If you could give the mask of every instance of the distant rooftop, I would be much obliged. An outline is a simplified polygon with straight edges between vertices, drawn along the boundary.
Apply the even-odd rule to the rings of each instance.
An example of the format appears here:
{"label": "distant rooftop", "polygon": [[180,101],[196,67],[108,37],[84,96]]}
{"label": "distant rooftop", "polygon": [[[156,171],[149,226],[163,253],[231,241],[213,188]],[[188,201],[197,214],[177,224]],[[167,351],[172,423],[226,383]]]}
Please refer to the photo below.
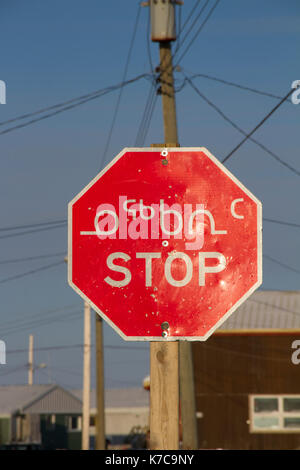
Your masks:
{"label": "distant rooftop", "polygon": [[300,291],[267,291],[259,290],[252,294],[222,325],[218,330],[268,329],[300,329]]}
{"label": "distant rooftop", "polygon": [[81,413],[82,405],[80,400],[72,395],[70,392],[57,385],[9,385],[5,386],[0,386],[0,415],[9,415],[16,412],[41,413]]}
{"label": "distant rooftop", "polygon": [[[149,407],[149,392],[143,389],[141,384],[141,388],[113,389],[105,389],[105,408],[132,408]],[[91,398],[90,409],[96,408],[96,391],[91,389]],[[81,400],[82,398],[82,390],[78,389],[79,390],[70,390],[74,395]]]}
{"label": "distant rooftop", "polygon": [[[76,414],[82,412],[82,390],[67,390],[57,385],[12,385],[0,386],[0,415],[10,415],[17,412],[26,413],[24,412],[42,414],[55,413]],[[143,408],[149,406],[149,393],[141,387],[140,388],[118,389],[109,389],[105,390],[105,408]],[[91,409],[96,409],[96,394],[95,390],[91,390]]]}

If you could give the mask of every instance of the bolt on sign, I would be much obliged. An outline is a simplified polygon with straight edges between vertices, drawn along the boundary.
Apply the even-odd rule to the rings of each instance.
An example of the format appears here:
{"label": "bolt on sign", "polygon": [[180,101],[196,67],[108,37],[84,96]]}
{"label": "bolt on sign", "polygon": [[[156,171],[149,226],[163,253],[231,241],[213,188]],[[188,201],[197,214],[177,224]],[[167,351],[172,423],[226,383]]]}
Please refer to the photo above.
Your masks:
{"label": "bolt on sign", "polygon": [[262,282],[262,251],[261,246],[262,214],[261,203],[206,148],[124,148],[69,204],[69,285],[126,340],[206,340]]}

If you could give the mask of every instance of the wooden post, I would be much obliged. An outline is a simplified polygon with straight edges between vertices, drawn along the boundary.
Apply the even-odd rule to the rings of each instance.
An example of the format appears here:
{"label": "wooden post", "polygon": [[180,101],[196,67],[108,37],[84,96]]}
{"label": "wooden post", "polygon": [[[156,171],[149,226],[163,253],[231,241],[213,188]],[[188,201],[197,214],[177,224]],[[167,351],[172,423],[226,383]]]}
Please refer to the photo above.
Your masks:
{"label": "wooden post", "polygon": [[82,450],[89,450],[89,443],[90,409],[90,375],[91,353],[91,312],[89,304],[85,300],[84,305],[84,346],[83,369],[83,400],[82,419]]}
{"label": "wooden post", "polygon": [[28,385],[33,385],[33,374],[34,370],[33,359],[33,344],[34,340],[33,335],[30,335],[29,338],[29,343],[28,362]]}
{"label": "wooden post", "polygon": [[95,450],[105,450],[105,423],[104,400],[104,368],[103,345],[103,321],[99,314],[95,312],[96,342],[96,418],[96,429]]}
{"label": "wooden post", "polygon": [[185,341],[180,341],[179,353],[180,375],[180,397],[181,413],[182,435],[182,449],[190,450],[194,450],[198,449],[197,425],[195,392],[192,347],[192,343]]}
{"label": "wooden post", "polygon": [[[179,449],[179,345],[178,341],[167,341],[165,342],[152,342],[150,346],[150,448],[154,450],[175,450]],[[160,56],[160,78],[162,101],[164,128],[164,137],[166,143],[174,142],[172,146],[178,146],[175,97],[171,45],[170,41],[159,42]]]}
{"label": "wooden post", "polygon": [[178,142],[177,128],[176,109],[175,96],[173,72],[171,44],[171,42],[161,42],[159,46],[160,50],[160,78],[162,101],[163,112],[164,130],[165,142]]}
{"label": "wooden post", "polygon": [[[150,348],[150,449],[173,450],[179,449],[179,351],[181,351],[180,384],[181,382],[180,393],[183,441],[186,448],[197,448],[196,419],[196,413],[194,399],[194,392],[193,371],[190,345],[184,343],[179,349],[179,341],[152,342]],[[179,147],[178,139],[176,109],[171,43],[169,39],[159,43],[160,57],[160,75],[159,79],[161,88],[164,128],[165,147]],[[175,25],[168,25],[171,31],[175,31]],[[160,5],[156,3],[151,6],[160,9]],[[168,14],[168,18],[174,17]],[[170,2],[169,8],[173,7]],[[160,18],[159,14],[156,18]]]}
{"label": "wooden post", "polygon": [[179,447],[179,389],[178,378],[179,350],[179,341],[151,342],[150,349],[150,425],[150,448],[154,450],[177,450]]}

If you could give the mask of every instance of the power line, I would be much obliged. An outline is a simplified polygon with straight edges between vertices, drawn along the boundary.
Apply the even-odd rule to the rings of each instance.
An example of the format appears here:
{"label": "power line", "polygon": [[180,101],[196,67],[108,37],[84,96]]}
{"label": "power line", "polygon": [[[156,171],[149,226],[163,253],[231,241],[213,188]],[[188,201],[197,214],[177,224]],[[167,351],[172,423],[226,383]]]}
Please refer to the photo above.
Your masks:
{"label": "power line", "polygon": [[33,228],[41,226],[57,224],[64,223],[68,220],[64,218],[65,219],[59,219],[52,221],[47,221],[29,224],[23,225],[19,225],[4,227],[0,228],[0,232],[5,231],[9,231],[22,229],[29,228]]}
{"label": "power line", "polygon": [[[215,4],[213,6],[209,12],[207,16],[204,21],[203,21],[193,37],[188,45],[184,51],[181,55],[176,64],[174,67],[175,67],[179,64],[186,54],[198,36],[207,22],[218,5],[220,1],[221,0],[216,0]],[[203,9],[202,10],[204,9],[207,3],[206,3]]]}
{"label": "power line", "polygon": [[152,75],[150,82],[151,84],[147,100],[145,106],[143,114],[137,134],[135,142],[135,147],[143,146],[148,132],[156,102],[157,95],[155,97],[155,92],[157,93],[157,81],[156,74],[154,70],[152,58],[151,54],[150,41],[150,28],[151,24],[150,17],[150,13],[149,11],[147,24],[146,39],[147,49],[149,64]]}
{"label": "power line", "polygon": [[135,142],[135,147],[143,146],[150,124],[157,98],[156,89],[156,84],[153,82],[150,87],[148,97],[145,106],[143,114],[137,134]]}
{"label": "power line", "polygon": [[63,315],[60,315],[56,318],[47,318],[40,321],[39,322],[37,321],[25,324],[23,326],[19,327],[15,327],[13,328],[11,327],[4,332],[6,337],[12,334],[21,333],[25,331],[26,331],[38,328],[49,325],[53,323],[59,322],[68,321],[72,318],[72,322],[80,318],[82,318],[82,313],[83,312],[80,311],[76,312],[70,312]]}
{"label": "power line", "polygon": [[[40,320],[53,314],[58,313],[64,313],[68,310],[75,309],[73,308],[78,307],[78,303],[74,304],[73,304],[49,310],[36,313],[28,316],[28,315],[23,312],[16,317],[5,322],[1,322],[1,328],[5,327],[6,328],[13,326],[15,328],[17,324],[17,328],[25,323],[26,324],[27,324],[29,320],[30,322],[35,320],[34,319]],[[9,314],[9,318],[11,318],[13,314]]]}
{"label": "power line", "polygon": [[141,146],[142,137],[144,126],[144,125],[148,111],[152,98],[154,92],[152,83],[150,86],[148,95],[143,113],[142,119],[140,120],[140,124],[138,130],[135,142],[135,147],[137,147]]}
{"label": "power line", "polygon": [[112,87],[105,87],[107,88],[97,90],[81,96],[70,99],[60,103],[43,108],[40,109],[32,112],[26,113],[24,114],[8,120],[0,122],[0,126],[2,126],[16,122],[20,120],[26,119],[36,115],[45,113],[45,112],[60,108],[72,103],[83,100],[89,98],[93,96],[97,96],[105,91],[109,91]]}
{"label": "power line", "polygon": [[[50,370],[54,372],[54,373],[67,374],[75,376],[82,377],[83,374],[81,370],[81,372],[77,369],[76,371],[66,368],[54,366],[52,366],[51,365]],[[91,376],[94,377],[95,371],[93,370],[91,370]]]}
{"label": "power line", "polygon": [[130,346],[122,346],[108,345],[104,345],[104,348],[111,349],[117,349],[121,350],[125,349],[136,350],[142,350],[149,351],[149,349],[148,347]]}
{"label": "power line", "polygon": [[[176,48],[174,53],[176,53],[180,45],[180,36],[185,26],[185,23],[182,27],[182,10],[180,4],[179,7],[177,10],[177,19],[176,21],[178,25],[178,31],[176,44]],[[197,3],[202,0],[196,0],[196,4]],[[150,19],[150,14],[149,16],[149,21]]]}
{"label": "power line", "polygon": [[[120,105],[121,99],[123,92],[123,86],[121,86],[117,100],[111,124],[103,154],[101,160],[100,167],[102,167],[102,164],[105,162],[112,135],[116,120],[116,119]],[[138,6],[137,13],[134,25],[132,37],[130,43],[126,61],[122,81],[124,84],[127,74],[129,64],[133,47],[138,25],[141,10],[141,6],[139,3]]]}
{"label": "power line", "polygon": [[[88,97],[68,106],[63,107],[55,111],[35,119],[28,121],[28,122],[11,127],[0,132],[0,136],[7,133],[30,125],[40,121],[54,116],[65,111],[67,111],[76,107],[103,96],[106,94],[128,85],[146,77],[146,76],[150,74],[142,74],[132,79],[126,81],[114,86],[101,90],[97,93],[91,94],[92,96]],[[32,113],[28,113],[32,115],[41,113],[41,110],[37,112]],[[24,115],[14,119],[16,120],[23,119]],[[55,105],[55,107],[59,107],[61,105]],[[3,122],[4,125],[7,122]]]}
{"label": "power line", "polygon": [[[247,134],[245,138],[222,160],[222,163],[226,162],[249,138],[266,122],[277,109],[281,106],[283,102],[287,100],[289,97],[294,91],[294,89],[291,89],[283,99],[263,118],[254,128],[249,134]],[[290,169],[292,169],[292,171],[300,176],[300,172],[291,167],[291,166],[280,160],[282,164],[283,163]]]}
{"label": "power line", "polygon": [[[243,90],[252,92],[261,95],[281,100],[284,97],[277,95],[264,91],[260,90],[233,82],[215,77],[210,75],[198,73],[196,74],[195,74],[190,77],[192,80],[199,77],[204,78],[224,84],[230,86],[238,88]],[[291,100],[287,100],[288,103]]]}
{"label": "power line", "polygon": [[65,255],[65,252],[61,252],[57,253],[48,254],[33,256],[20,258],[16,258],[3,260],[0,260],[0,265],[7,264],[23,262],[36,260],[50,258],[54,257],[63,256]]}
{"label": "power line", "polygon": [[[51,351],[58,351],[63,350],[76,349],[83,348],[85,344],[75,344],[71,345],[65,345],[51,346],[36,348],[34,348],[34,352]],[[7,355],[8,354],[21,354],[26,353],[28,352],[28,348],[25,349],[6,350]]]}
{"label": "power line", "polygon": [[[26,127],[35,123],[49,118],[57,115],[61,113],[72,109],[76,107],[98,98],[114,90],[107,90],[107,91],[97,94],[83,100],[77,102],[71,105],[66,106],[61,108],[57,110],[44,115],[38,118],[36,118],[22,124],[17,125],[4,130],[0,132],[0,135],[2,135],[21,128]],[[32,113],[35,114],[39,114],[39,112],[37,113]]]}
{"label": "power line", "polygon": [[[206,0],[205,4],[203,6],[198,14],[189,28],[189,29],[183,38],[181,42],[181,44],[174,53],[173,56],[173,60],[174,60],[179,51],[182,47],[187,38],[191,33],[198,20],[199,20],[203,12],[208,4],[210,0]],[[194,5],[194,8],[192,12],[191,12],[182,29],[179,33],[177,40],[179,39],[181,35],[184,28],[188,21],[191,17],[193,13],[197,8],[197,6],[201,3],[198,0],[197,5]]]}
{"label": "power line", "polygon": [[141,145],[144,146],[145,141],[149,130],[152,118],[156,104],[158,96],[156,92],[153,97],[150,109],[145,123],[145,127],[143,131],[142,137],[142,141]]}
{"label": "power line", "polygon": [[[184,30],[189,21],[193,15],[195,11],[201,2],[203,0],[196,0],[194,5],[191,9],[189,14],[186,19],[182,27],[179,28],[179,32],[177,36],[177,41],[180,37],[180,36]],[[180,10],[181,12],[181,9]]]}
{"label": "power line", "polygon": [[277,264],[282,267],[289,270],[294,272],[298,274],[300,274],[300,270],[294,268],[284,263],[279,261],[268,255],[264,254],[263,256],[270,261]]}
{"label": "power line", "polygon": [[0,284],[3,284],[7,282],[22,278],[28,275],[35,274],[35,273],[50,269],[50,268],[55,267],[64,263],[64,261],[61,261],[54,263],[32,270],[28,271],[3,279],[0,280]]}
{"label": "power line", "polygon": [[150,13],[149,11],[148,17],[146,35],[146,41],[148,58],[151,72],[154,76],[154,70],[152,58],[151,54],[150,39],[150,28],[151,24]]}
{"label": "power line", "polygon": [[22,364],[24,365],[18,366],[16,367],[11,370],[5,370],[5,372],[2,372],[1,370],[0,378],[6,375],[8,375],[15,372],[22,370],[24,370],[24,368],[28,367],[27,364]]}
{"label": "power line", "polygon": [[21,120],[26,119],[30,117],[60,108],[78,101],[81,101],[93,97],[97,97],[103,93],[113,91],[120,86],[118,85],[114,85],[108,87],[102,88],[89,93],[58,103],[57,104],[42,108],[38,110],[24,114],[8,120],[0,122],[0,126],[6,125]]}
{"label": "power line", "polygon": [[0,239],[3,239],[12,238],[29,234],[37,233],[45,231],[53,230],[54,229],[63,228],[66,226],[66,222],[63,222],[56,225],[53,225],[45,227],[29,230],[20,232],[16,232],[0,236]]}
{"label": "power line", "polygon": [[7,336],[10,334],[19,333],[31,329],[36,328],[53,323],[57,321],[61,321],[66,318],[81,316],[83,315],[81,310],[75,310],[70,312],[62,312],[55,315],[47,316],[40,318],[33,319],[29,317],[28,320],[24,319],[16,324],[8,325],[8,324],[3,328],[1,328],[1,333]]}
{"label": "power line", "polygon": [[[74,349],[83,348],[85,344],[81,344],[65,345],[49,346],[37,348],[34,348],[34,352],[49,351],[54,351]],[[108,349],[125,350],[140,350],[149,351],[149,348],[145,347],[131,346],[130,345],[126,346],[106,345],[104,345],[104,348]],[[26,353],[28,352],[28,348],[24,349],[6,350],[7,355],[8,354],[17,354]],[[91,344],[91,348],[95,348],[95,344]]]}
{"label": "power line", "polygon": [[274,219],[264,217],[263,220],[268,222],[282,225],[289,226],[293,227],[300,228],[300,224],[288,222]]}
{"label": "power line", "polygon": [[[186,70],[185,71],[191,74],[189,79],[193,80],[197,78],[203,78],[220,83],[233,87],[246,91],[265,96],[275,99],[280,100],[284,97],[278,95],[261,90],[251,87],[234,82],[223,79],[209,75],[200,73],[195,74],[191,72],[185,68],[180,67],[180,71]],[[183,81],[176,91],[177,93],[181,91],[185,86],[188,79],[184,78]],[[291,103],[291,100],[286,100],[287,103]]]}
{"label": "power line", "polygon": [[182,72],[186,79],[190,85],[199,96],[210,106],[227,122],[238,131],[245,136],[241,143],[232,150],[221,162],[223,163],[228,160],[235,151],[248,139],[253,142],[271,156],[282,165],[284,166],[294,173],[300,176],[300,172],[295,168],[290,165],[283,160],[277,155],[263,144],[257,140],[250,136],[260,127],[287,98],[293,91],[292,89],[276,106],[255,128],[249,135],[234,122],[216,105],[203,94],[195,85],[192,80],[188,77]]}

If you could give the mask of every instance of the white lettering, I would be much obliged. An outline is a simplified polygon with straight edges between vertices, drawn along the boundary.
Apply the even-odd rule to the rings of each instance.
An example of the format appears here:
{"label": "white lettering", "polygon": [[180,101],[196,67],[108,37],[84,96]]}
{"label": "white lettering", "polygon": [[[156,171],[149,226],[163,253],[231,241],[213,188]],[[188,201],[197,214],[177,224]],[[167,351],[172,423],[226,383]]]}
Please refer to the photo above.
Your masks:
{"label": "white lettering", "polygon": [[113,287],[119,287],[117,288],[123,287],[129,284],[131,280],[131,274],[130,270],[123,266],[119,266],[114,264],[114,260],[118,258],[122,259],[127,262],[127,261],[131,259],[129,255],[125,253],[120,252],[116,252],[111,254],[107,257],[107,266],[112,270],[124,274],[124,279],[120,281],[117,281],[112,279],[108,276],[103,280]]}
{"label": "white lettering", "polygon": [[[182,230],[183,226],[183,221],[181,212],[173,208],[174,209],[170,208],[167,204],[168,209],[166,210],[164,209],[165,203],[164,205],[164,200],[160,200],[160,223],[162,232],[167,235],[175,235],[179,234]],[[169,230],[165,227],[165,217],[166,215],[170,216],[172,213],[174,216],[174,229],[173,231]],[[175,215],[177,219],[177,227],[175,230]],[[181,207],[177,204],[170,207],[172,207],[177,206],[175,207],[179,208]],[[169,228],[170,227],[170,223],[168,223]]]}
{"label": "white lettering", "polygon": [[131,209],[127,207],[128,203],[132,202],[133,203],[137,201],[134,199],[127,199],[129,200],[125,200],[123,204],[123,209],[127,212],[132,214],[133,219],[136,219],[136,210]]}
{"label": "white lettering", "polygon": [[[140,203],[140,214],[141,218],[145,220],[149,220],[153,218],[155,215],[155,209],[151,206],[147,206],[143,204],[143,200],[141,198]],[[151,211],[150,212],[149,217],[147,214],[147,210]],[[146,210],[146,215],[144,214],[144,210]]]}
{"label": "white lettering", "polygon": [[[166,280],[171,286],[180,287],[186,286],[192,279],[194,264],[189,255],[183,252],[169,253],[164,265],[164,272]],[[198,275],[198,282],[199,286],[205,286],[206,280],[206,274],[211,274],[218,273],[224,270],[226,266],[226,259],[223,254],[216,252],[199,252]],[[108,256],[106,261],[108,268],[115,272],[122,273],[124,278],[120,280],[115,280],[108,276],[103,280],[113,287],[123,287],[128,285],[132,278],[132,274],[129,268],[114,263],[117,258],[127,262],[132,259],[128,254],[121,252],[115,252]],[[153,284],[153,274],[152,263],[154,259],[161,259],[161,252],[137,252],[136,259],[145,259],[145,286],[150,288]],[[207,265],[207,259],[217,260],[217,264],[210,266]],[[181,260],[181,263],[178,262],[174,264],[175,260]]]}
{"label": "white lettering", "polygon": [[152,286],[152,259],[157,259],[161,257],[161,253],[157,252],[144,252],[142,253],[136,253],[136,257],[141,259],[145,259],[145,286],[147,287]]}
{"label": "white lettering", "polygon": [[[178,253],[171,253],[166,260],[165,265],[165,276],[170,285],[178,287],[180,287],[184,286],[190,282],[192,278],[193,272],[193,264],[190,258],[187,254],[180,252],[176,252]],[[177,259],[181,259],[184,260],[186,267],[186,273],[183,279],[181,280],[175,280],[172,274],[171,270],[173,261]]]}
{"label": "white lettering", "polygon": [[[94,220],[94,224],[97,236],[105,236],[114,234],[117,232],[119,224],[118,217],[115,211],[114,210],[106,209],[102,209],[101,211],[97,212]],[[103,215],[104,215],[107,214],[112,217],[113,217],[114,221],[113,227],[109,230],[105,231],[99,227],[103,227],[104,228],[107,224],[108,228],[111,224],[111,220],[109,217],[105,217],[102,221],[101,219],[101,225],[99,222],[99,218]]]}
{"label": "white lettering", "polygon": [[235,206],[238,202],[242,202],[245,200],[242,198],[238,198],[234,200],[233,200],[231,204],[231,213],[234,218],[240,219],[244,219],[244,216],[242,215],[237,214],[235,210]]}
{"label": "white lettering", "polygon": [[[223,254],[216,252],[199,252],[199,286],[205,286],[205,277],[206,273],[215,273],[220,272],[224,270],[226,266],[226,259]],[[218,260],[219,264],[215,266],[206,266],[205,261],[207,259],[214,259],[214,258]]]}

